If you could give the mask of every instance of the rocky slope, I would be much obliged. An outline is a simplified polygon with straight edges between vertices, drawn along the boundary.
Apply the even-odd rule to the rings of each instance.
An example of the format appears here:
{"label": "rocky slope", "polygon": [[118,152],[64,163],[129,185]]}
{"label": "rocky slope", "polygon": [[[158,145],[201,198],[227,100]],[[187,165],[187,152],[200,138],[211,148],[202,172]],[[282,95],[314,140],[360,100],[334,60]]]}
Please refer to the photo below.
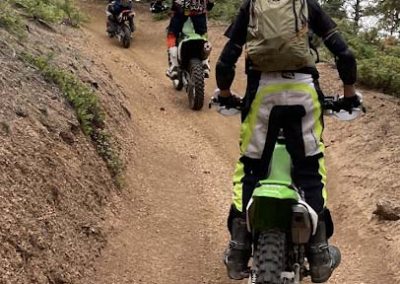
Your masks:
{"label": "rocky slope", "polygon": [[80,41],[81,32],[59,25],[56,33],[39,24],[29,21],[27,37],[19,40],[0,29],[0,224],[0,283],[74,283],[99,255],[107,240],[107,232],[102,226],[106,207],[110,205],[110,200],[118,191],[104,162],[99,156],[90,138],[83,134],[73,108],[67,101],[56,85],[46,81],[38,69],[22,60],[21,53],[28,52],[36,56],[53,54],[54,59],[52,63],[67,72],[71,72],[94,89],[99,97],[102,105],[106,105],[106,128],[112,133],[118,133],[113,140],[113,146],[121,152],[121,158],[126,154],[125,150],[132,141],[125,126],[130,122],[130,111],[122,105],[122,93],[112,81],[106,69],[93,61],[83,57],[73,47],[72,41]]}

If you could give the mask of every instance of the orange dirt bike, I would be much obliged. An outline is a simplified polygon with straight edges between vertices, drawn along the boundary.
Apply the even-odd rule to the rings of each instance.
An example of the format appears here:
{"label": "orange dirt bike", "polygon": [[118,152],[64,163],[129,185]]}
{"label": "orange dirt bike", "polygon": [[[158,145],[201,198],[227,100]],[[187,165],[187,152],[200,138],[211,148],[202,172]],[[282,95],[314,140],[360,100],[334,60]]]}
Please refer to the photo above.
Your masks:
{"label": "orange dirt bike", "polygon": [[[271,162],[270,172],[268,179],[260,181],[254,191],[246,209],[248,230],[253,234],[252,257],[253,257],[249,284],[300,284],[305,277],[309,276],[309,266],[307,262],[306,249],[311,236],[316,233],[318,214],[304,201],[302,192],[294,185],[291,175],[292,163],[291,158],[286,148],[285,138],[282,129],[278,136]],[[364,110],[362,103],[359,108],[354,108],[351,113],[340,109],[339,99],[332,97],[325,97],[323,105],[325,115],[334,116],[341,120],[351,120],[357,118]],[[220,106],[217,99],[213,97],[209,106],[215,105],[220,114],[231,115],[241,112],[241,105],[227,109],[226,107]]]}

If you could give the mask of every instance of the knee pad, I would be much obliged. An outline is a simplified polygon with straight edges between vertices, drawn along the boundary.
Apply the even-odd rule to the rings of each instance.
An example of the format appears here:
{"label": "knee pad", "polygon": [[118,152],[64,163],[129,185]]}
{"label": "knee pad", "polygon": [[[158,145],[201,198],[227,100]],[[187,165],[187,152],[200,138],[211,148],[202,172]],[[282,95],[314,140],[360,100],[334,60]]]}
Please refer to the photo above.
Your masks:
{"label": "knee pad", "polygon": [[175,34],[171,32],[169,32],[167,36],[167,47],[170,48],[176,46],[176,42],[177,38]]}

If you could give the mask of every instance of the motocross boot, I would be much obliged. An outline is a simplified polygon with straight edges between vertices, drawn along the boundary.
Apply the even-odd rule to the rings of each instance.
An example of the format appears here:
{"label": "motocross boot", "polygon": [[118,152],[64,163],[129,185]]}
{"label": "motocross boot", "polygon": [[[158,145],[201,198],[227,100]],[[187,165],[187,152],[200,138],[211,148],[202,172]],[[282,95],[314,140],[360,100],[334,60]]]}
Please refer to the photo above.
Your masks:
{"label": "motocross boot", "polygon": [[107,23],[106,25],[107,29],[107,33],[110,38],[114,36],[115,32],[115,22],[114,24],[115,19],[113,13],[113,9],[111,4],[109,4],[106,9]]}
{"label": "motocross boot", "polygon": [[340,251],[337,247],[328,245],[326,234],[326,225],[324,221],[318,221],[317,230],[316,234],[311,237],[308,249],[308,259],[310,266],[310,271],[311,279],[313,283],[323,283],[327,281],[330,277],[334,269],[338,267],[340,263],[341,259],[341,255]]}
{"label": "motocross boot", "polygon": [[166,74],[171,80],[177,79],[178,75],[178,65],[179,67],[178,58],[178,49],[175,45],[174,47],[170,47],[168,50],[169,60],[169,67],[167,70]]}
{"label": "motocross boot", "polygon": [[204,72],[204,76],[205,78],[209,78],[210,74],[210,68],[211,70],[209,63],[209,59],[206,59],[202,61],[203,68]]}
{"label": "motocross boot", "polygon": [[106,27],[107,34],[110,38],[114,37],[115,33],[115,25],[112,20],[113,16],[108,16]]}
{"label": "motocross boot", "polygon": [[239,218],[235,218],[232,222],[231,241],[229,242],[229,246],[226,250],[224,254],[224,262],[227,268],[229,278],[236,280],[240,280],[249,277],[248,261],[249,261],[251,254],[251,234],[247,231],[246,220]]}
{"label": "motocross boot", "polygon": [[133,17],[130,17],[129,20],[129,25],[131,32],[131,38],[133,37],[132,35],[135,30],[135,26],[133,21]]}

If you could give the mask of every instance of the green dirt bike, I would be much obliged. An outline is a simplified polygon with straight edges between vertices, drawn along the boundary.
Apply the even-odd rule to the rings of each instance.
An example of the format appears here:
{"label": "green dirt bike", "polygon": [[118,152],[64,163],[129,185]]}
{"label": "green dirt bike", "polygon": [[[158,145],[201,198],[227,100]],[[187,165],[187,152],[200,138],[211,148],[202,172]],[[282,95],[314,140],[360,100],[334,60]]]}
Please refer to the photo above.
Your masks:
{"label": "green dirt bike", "polygon": [[[248,284],[300,284],[305,277],[309,276],[309,269],[306,257],[306,248],[311,236],[316,233],[318,218],[317,213],[304,201],[302,192],[294,185],[291,175],[292,164],[290,155],[286,149],[285,137],[282,130],[278,136],[271,162],[270,173],[268,179],[259,182],[259,186],[255,189],[246,209],[248,230],[253,234],[253,258],[250,276]],[[341,120],[351,120],[356,118],[365,111],[362,105],[358,108],[353,109],[351,113],[340,109],[337,98],[326,96],[323,105],[325,115],[334,116]],[[240,112],[241,107],[227,109],[218,105],[217,100],[213,97],[209,106],[216,105],[219,113],[226,115],[232,115]]]}
{"label": "green dirt bike", "polygon": [[301,198],[301,193],[293,184],[291,176],[291,159],[286,149],[285,138],[280,136],[276,145],[271,163],[271,172],[268,179],[261,181],[259,186],[254,191],[251,199],[247,207],[247,222],[249,231],[253,234],[254,241],[253,248],[253,261],[249,283],[253,284],[298,284],[309,273],[306,264],[306,246],[312,234],[315,234],[318,218],[317,213]]}
{"label": "green dirt bike", "polygon": [[173,80],[173,85],[176,90],[182,90],[185,86],[189,101],[189,107],[194,110],[201,110],[204,104],[205,80],[208,76],[207,75],[203,61],[207,59],[211,51],[211,46],[208,41],[206,35],[201,36],[195,32],[192,22],[189,18],[185,23],[180,37],[178,41],[178,61],[179,63],[178,78]]}

